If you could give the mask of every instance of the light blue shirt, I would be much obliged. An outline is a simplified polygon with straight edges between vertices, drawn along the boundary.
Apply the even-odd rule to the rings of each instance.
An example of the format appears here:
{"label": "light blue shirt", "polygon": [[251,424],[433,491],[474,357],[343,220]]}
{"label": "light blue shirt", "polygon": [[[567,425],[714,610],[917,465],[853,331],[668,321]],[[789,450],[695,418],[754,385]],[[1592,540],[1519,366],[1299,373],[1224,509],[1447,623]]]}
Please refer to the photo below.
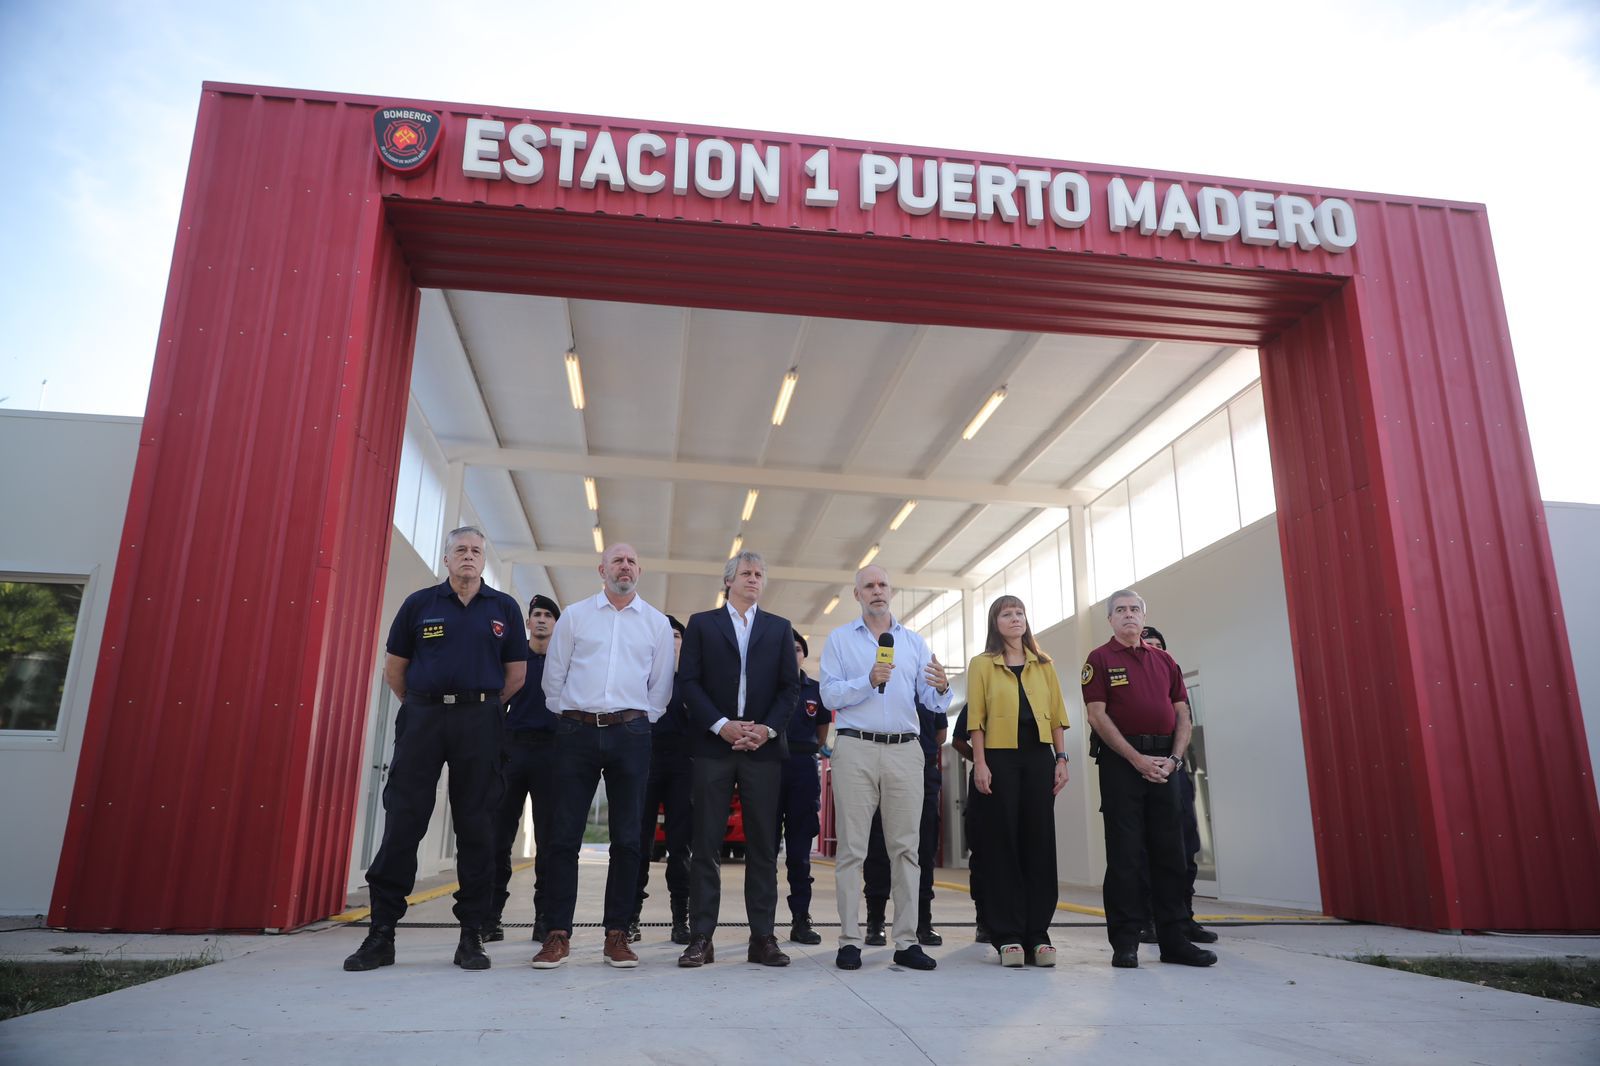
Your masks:
{"label": "light blue shirt", "polygon": [[832,631],[827,640],[820,662],[820,687],[823,704],[835,713],[836,727],[878,732],[911,733],[921,732],[915,703],[933,712],[947,712],[951,697],[948,690],[941,696],[925,679],[924,674],[932,655],[922,637],[894,621],[888,631],[894,638],[894,669],[882,695],[868,680],[877,658],[878,642],[861,617]]}

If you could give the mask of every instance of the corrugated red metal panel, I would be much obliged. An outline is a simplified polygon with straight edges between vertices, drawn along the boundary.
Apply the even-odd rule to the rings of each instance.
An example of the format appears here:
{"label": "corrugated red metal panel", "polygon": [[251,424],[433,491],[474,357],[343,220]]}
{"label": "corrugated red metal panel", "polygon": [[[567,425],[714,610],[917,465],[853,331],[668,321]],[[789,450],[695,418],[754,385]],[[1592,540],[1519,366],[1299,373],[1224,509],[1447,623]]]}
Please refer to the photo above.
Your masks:
{"label": "corrugated red metal panel", "polygon": [[[1355,196],[1361,241],[1349,255],[1114,233],[1101,220],[1071,233],[876,211],[800,209],[793,196],[776,204],[476,181],[460,175],[461,128],[479,109],[447,105],[442,157],[428,173],[404,179],[379,170],[370,146],[371,99],[207,86],[139,459],[51,921],[83,928],[291,927],[338,907],[342,894],[416,309],[413,283],[922,322],[1260,344],[1325,907],[1340,915],[1431,927],[1600,927],[1600,822],[1483,211],[1470,205]],[[782,145],[791,189],[807,147],[832,146],[841,196],[853,197],[852,163],[864,150],[974,161],[954,153],[652,124],[661,135],[724,135]],[[510,111],[499,117],[626,133],[641,124]],[[1001,161],[1083,171],[1098,198],[1117,171],[1039,160]]]}

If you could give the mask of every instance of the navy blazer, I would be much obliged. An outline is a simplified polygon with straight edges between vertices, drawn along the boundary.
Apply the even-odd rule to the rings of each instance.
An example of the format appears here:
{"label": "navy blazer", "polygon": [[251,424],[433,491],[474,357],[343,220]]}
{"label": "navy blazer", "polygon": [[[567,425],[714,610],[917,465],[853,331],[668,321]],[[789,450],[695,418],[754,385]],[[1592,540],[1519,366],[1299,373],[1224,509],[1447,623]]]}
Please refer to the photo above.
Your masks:
{"label": "navy blazer", "polygon": [[[677,677],[677,692],[683,697],[695,756],[725,757],[736,753],[728,743],[710,729],[722,717],[737,721],[740,659],[737,637],[725,607],[693,614],[685,627]],[[756,759],[781,759],[787,755],[786,728],[800,691],[800,677],[794,649],[793,628],[788,620],[758,608],[746,654],[746,712],[743,720],[768,725],[779,735],[748,755]]]}

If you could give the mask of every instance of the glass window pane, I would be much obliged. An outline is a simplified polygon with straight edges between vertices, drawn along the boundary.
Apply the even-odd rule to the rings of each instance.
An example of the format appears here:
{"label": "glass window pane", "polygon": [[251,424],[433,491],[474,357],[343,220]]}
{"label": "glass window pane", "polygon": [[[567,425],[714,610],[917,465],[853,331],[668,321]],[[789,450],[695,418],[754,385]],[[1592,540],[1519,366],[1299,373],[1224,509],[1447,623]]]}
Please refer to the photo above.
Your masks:
{"label": "glass window pane", "polygon": [[1165,449],[1130,475],[1128,484],[1135,570],[1136,576],[1141,579],[1179,560],[1182,555],[1175,480],[1170,449]]}
{"label": "glass window pane", "polygon": [[1060,621],[1063,615],[1058,553],[1055,534],[1051,534],[1032,549],[1029,554],[1032,580],[1032,593],[1030,598],[1024,600],[1030,623],[1035,633],[1039,632]]}
{"label": "glass window pane", "polygon": [[1021,598],[1026,605],[1031,595],[1029,567],[1027,554],[1023,554],[1005,568],[1005,588],[1006,594]]}
{"label": "glass window pane", "polygon": [[1226,412],[1222,410],[1174,442],[1173,449],[1179,498],[1183,552],[1187,555],[1239,529],[1239,520],[1230,436]]}
{"label": "glass window pane", "polygon": [[1241,520],[1245,525],[1275,511],[1275,499],[1262,391],[1258,384],[1233,402],[1229,407],[1238,487],[1238,499]]}
{"label": "glass window pane", "polygon": [[1132,583],[1134,576],[1132,541],[1126,484],[1124,480],[1089,506],[1090,532],[1092,548],[1091,557],[1093,569],[1094,597],[1097,602],[1114,591]]}
{"label": "glass window pane", "polygon": [[65,682],[85,587],[82,583],[0,580],[0,730],[50,732],[58,727]]}
{"label": "glass window pane", "polygon": [[415,535],[417,504],[423,462],[417,432],[413,426],[408,425],[403,436],[401,461],[397,479],[394,524],[406,539],[415,546]]}
{"label": "glass window pane", "polygon": [[1057,532],[1057,541],[1064,615],[1075,615],[1077,611],[1077,603],[1075,595],[1072,549],[1072,541],[1069,522],[1061,527]]}

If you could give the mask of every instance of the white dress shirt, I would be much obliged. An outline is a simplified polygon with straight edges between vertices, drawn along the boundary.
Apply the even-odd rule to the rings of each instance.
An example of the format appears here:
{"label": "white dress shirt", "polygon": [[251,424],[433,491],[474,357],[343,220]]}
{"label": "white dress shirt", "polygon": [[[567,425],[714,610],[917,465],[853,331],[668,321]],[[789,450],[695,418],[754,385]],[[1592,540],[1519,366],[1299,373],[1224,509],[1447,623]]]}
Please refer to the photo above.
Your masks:
{"label": "white dress shirt", "polygon": [[[737,703],[737,715],[742,720],[745,715],[747,684],[747,661],[749,640],[758,607],[753,603],[748,613],[748,618],[742,618],[730,600],[725,606],[733,626],[740,656],[740,673]],[[726,717],[721,717],[710,727],[713,734],[719,734],[722,727],[730,720]]]}
{"label": "white dress shirt", "polygon": [[821,654],[820,687],[823,704],[835,713],[836,727],[876,732],[921,732],[915,702],[932,712],[947,712],[951,697],[948,688],[942,696],[924,678],[932,654],[920,636],[893,620],[889,631],[894,637],[894,669],[881,695],[869,679],[876,661],[879,644],[863,619],[859,618],[832,631]]}
{"label": "white dress shirt", "polygon": [[652,724],[664,714],[672,694],[674,677],[674,638],[666,616],[635,594],[628,604],[618,610],[602,592],[564,608],[554,628],[545,662],[543,685],[547,706],[554,713],[571,710],[601,713],[633,709],[646,711]]}

